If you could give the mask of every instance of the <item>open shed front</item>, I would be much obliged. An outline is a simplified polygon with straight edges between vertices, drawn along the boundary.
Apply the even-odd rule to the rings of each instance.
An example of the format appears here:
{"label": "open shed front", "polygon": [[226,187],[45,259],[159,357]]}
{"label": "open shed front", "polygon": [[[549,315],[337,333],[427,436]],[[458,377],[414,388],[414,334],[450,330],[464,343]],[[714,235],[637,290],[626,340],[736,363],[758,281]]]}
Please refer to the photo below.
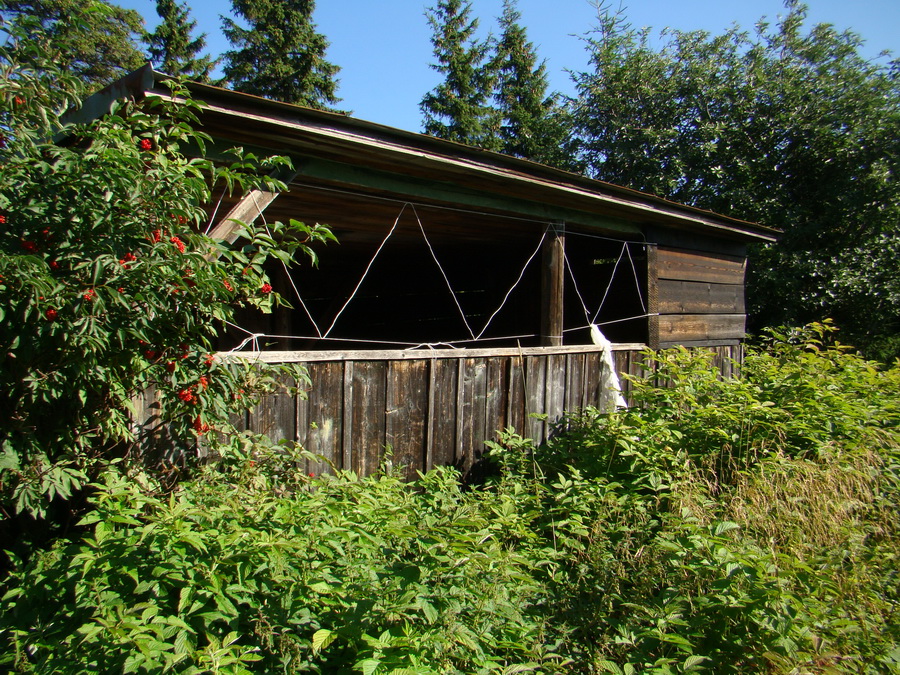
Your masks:
{"label": "open shed front", "polygon": [[[775,240],[770,229],[529,162],[359,120],[193,83],[192,96],[205,103],[201,128],[213,138],[212,155],[237,144],[257,154],[282,154],[291,157],[295,170],[283,177],[290,191],[277,195],[259,192],[217,199],[209,207],[211,233],[227,240],[234,232],[233,218],[327,223],[340,242],[319,248],[319,267],[271,268],[272,284],[294,307],[267,315],[246,312],[221,335],[221,351],[262,359],[306,363],[314,383],[307,399],[268,400],[242,422],[251,428],[298,441],[341,467],[367,473],[376,467],[390,447],[395,462],[415,470],[449,462],[468,469],[497,429],[508,427],[541,440],[564,410],[600,404],[601,349],[593,344],[590,326],[597,326],[612,343],[617,371],[635,373],[640,349],[684,345],[714,349],[725,368],[730,357],[739,357],[745,324],[744,283],[747,244]],[[169,96],[161,75],[146,66],[87,101],[86,114],[102,114],[111,98]]]}

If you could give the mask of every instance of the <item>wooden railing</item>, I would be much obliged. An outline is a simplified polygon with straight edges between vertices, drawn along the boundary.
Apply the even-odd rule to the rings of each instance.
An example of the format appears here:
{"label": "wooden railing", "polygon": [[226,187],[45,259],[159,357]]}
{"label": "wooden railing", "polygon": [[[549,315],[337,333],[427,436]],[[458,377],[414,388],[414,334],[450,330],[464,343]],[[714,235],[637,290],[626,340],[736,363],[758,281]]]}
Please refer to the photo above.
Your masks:
{"label": "wooden railing", "polygon": [[[411,351],[305,352],[258,352],[241,356],[271,362],[300,362],[307,368],[312,384],[305,396],[269,395],[239,420],[237,426],[268,435],[272,440],[291,439],[336,466],[365,475],[377,470],[387,455],[395,466],[403,466],[409,478],[436,465],[455,465],[466,473],[476,464],[484,451],[485,441],[495,439],[497,430],[512,428],[524,436],[543,442],[564,412],[604,404],[601,382],[603,363],[601,349],[591,346],[508,349],[486,349]],[[640,374],[643,344],[618,344],[612,348],[617,373]],[[741,346],[713,347],[720,368],[729,375],[730,361],[740,355]],[[328,470],[327,462],[309,465],[308,470],[317,473]],[[623,380],[622,390],[627,399],[630,385]]]}

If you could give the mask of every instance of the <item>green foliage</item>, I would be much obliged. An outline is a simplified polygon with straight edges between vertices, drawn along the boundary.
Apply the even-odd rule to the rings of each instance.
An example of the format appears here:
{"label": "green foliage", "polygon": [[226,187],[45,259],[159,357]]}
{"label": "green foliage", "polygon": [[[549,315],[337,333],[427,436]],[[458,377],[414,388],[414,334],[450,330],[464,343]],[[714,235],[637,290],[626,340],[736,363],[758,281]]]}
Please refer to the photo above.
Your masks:
{"label": "green foliage", "polygon": [[340,100],[336,95],[338,67],[324,59],[329,44],[325,36],[317,32],[312,17],[315,5],[314,0],[233,0],[232,5],[235,15],[246,23],[246,27],[231,19],[223,17],[224,32],[234,48],[223,55],[225,82],[238,91],[314,108],[327,110]]}
{"label": "green foliage", "polygon": [[[84,522],[93,532],[78,543],[62,544],[38,559],[11,584],[0,633],[16,647],[6,652],[5,664],[34,672],[72,672],[71,666],[127,672],[249,672],[489,672],[520,665],[526,673],[533,658],[540,658],[541,619],[533,615],[541,592],[527,558],[509,547],[506,523],[524,524],[509,502],[498,495],[462,492],[458,474],[447,468],[428,473],[417,491],[391,474],[362,480],[348,473],[312,479],[297,471],[289,447],[267,447],[261,439],[233,436],[227,466],[218,465],[166,496],[155,494],[146,477],[106,474],[93,497],[95,508]],[[505,508],[504,523],[493,516]]]}
{"label": "green foliage", "polygon": [[432,42],[437,63],[431,66],[444,77],[444,81],[423,97],[420,107],[424,116],[424,132],[430,135],[491,150],[499,149],[498,133],[500,122],[497,112],[490,104],[497,77],[496,67],[491,61],[492,40],[480,40],[475,35],[478,25],[478,18],[471,18],[471,3],[466,0],[441,0],[426,13],[432,32]]}
{"label": "green foliage", "polygon": [[105,473],[95,486],[84,539],[64,542],[20,565],[6,583],[0,638],[7,645],[0,661],[6,668],[38,673],[106,670],[130,672],[613,673],[899,672],[900,590],[896,573],[900,540],[895,514],[900,506],[900,457],[897,432],[900,371],[879,369],[834,342],[828,325],[771,334],[763,347],[748,351],[741,379],[723,379],[704,353],[677,350],[647,355],[647,377],[632,380],[635,407],[607,415],[591,409],[565,420],[551,442],[541,448],[507,430],[491,448],[499,473],[485,485],[464,487],[455,469],[437,467],[412,485],[387,472],[365,478],[344,472],[312,478],[301,471],[306,453],[244,434],[224,438],[219,460],[167,493],[146,473]]}
{"label": "green foliage", "polygon": [[174,77],[182,76],[199,81],[208,81],[216,62],[208,56],[197,57],[205,46],[205,34],[192,39],[192,34],[197,22],[189,19],[189,7],[185,4],[177,4],[175,0],[156,0],[156,11],[162,21],[153,32],[144,36],[150,61],[163,72]]}
{"label": "green foliage", "polygon": [[1,0],[0,15],[27,36],[27,43],[17,59],[28,59],[31,46],[39,44],[48,61],[76,75],[91,89],[98,89],[144,64],[144,59],[137,45],[137,39],[143,32],[143,20],[135,10],[128,10],[103,0]]}
{"label": "green foliage", "polygon": [[[235,306],[254,305],[265,310],[281,300],[272,293],[263,266],[270,257],[287,262],[310,251],[308,242],[329,238],[328,230],[296,223],[269,225],[267,229],[244,228],[242,244],[232,249],[201,234],[212,189],[283,188],[278,182],[258,175],[287,160],[263,160],[235,151],[231,164],[221,165],[183,155],[183,148],[203,147],[205,137],[191,130],[198,104],[176,87],[182,105],[152,99],[139,106],[122,101],[103,119],[88,125],[68,123],[60,116],[82,91],[75,78],[56,69],[39,44],[20,42],[0,52],[0,116],[5,133],[0,155],[0,338],[0,493],[4,510],[44,515],[50,500],[70,497],[103,462],[129,451],[136,439],[129,413],[134,396],[153,386],[162,400],[161,415],[182,455],[209,429],[228,428],[227,419],[243,389],[250,404],[255,383],[270,381],[265,372],[211,357],[217,324],[231,317]],[[29,49],[28,67],[16,61]]]}
{"label": "green foliage", "polygon": [[591,176],[784,230],[780,243],[754,253],[749,286],[754,313],[761,325],[799,324],[832,316],[863,347],[895,333],[900,321],[892,295],[897,284],[896,243],[900,209],[897,175],[900,152],[900,72],[895,61],[867,60],[860,54],[861,37],[820,24],[803,31],[807,7],[792,0],[784,17],[774,27],[762,20],[752,34],[735,27],[718,36],[702,32],[666,31],[657,43],[648,29],[636,30],[602,6],[597,31],[587,39],[591,69],[576,76],[578,95],[573,111],[582,157]]}

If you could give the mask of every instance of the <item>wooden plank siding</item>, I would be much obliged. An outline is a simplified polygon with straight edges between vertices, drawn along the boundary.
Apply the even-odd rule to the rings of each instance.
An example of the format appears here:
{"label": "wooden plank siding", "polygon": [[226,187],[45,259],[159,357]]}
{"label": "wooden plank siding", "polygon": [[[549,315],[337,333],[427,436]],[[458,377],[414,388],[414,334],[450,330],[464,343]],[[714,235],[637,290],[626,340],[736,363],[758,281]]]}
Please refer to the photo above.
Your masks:
{"label": "wooden plank siding", "polygon": [[[304,470],[318,474],[335,468],[351,470],[361,475],[373,474],[384,464],[401,467],[404,476],[411,479],[437,465],[454,465],[464,472],[477,471],[488,440],[495,440],[497,431],[508,428],[542,443],[566,413],[601,404],[601,349],[592,345],[519,349],[444,350],[439,352],[381,351],[377,360],[368,352],[331,352],[329,361],[321,352],[261,352],[254,354],[267,362],[304,363],[313,384],[304,395],[275,394],[264,397],[239,426],[269,435],[274,441],[293,440],[323,459],[309,464]],[[643,345],[614,345],[613,359],[618,374],[642,374]],[[741,360],[742,345],[711,346],[717,366],[727,377],[734,374],[731,358]],[[147,392],[139,404],[151,426],[157,406],[153,392]],[[624,379],[621,385],[627,400],[631,386]]]}
{"label": "wooden plank siding", "polygon": [[694,346],[711,346],[736,345],[745,335],[746,322],[744,292],[744,281],[746,262],[745,257],[721,253],[681,250],[659,246],[656,253],[655,270],[656,311],[658,318],[654,330],[658,341],[654,343],[661,348],[682,344]]}

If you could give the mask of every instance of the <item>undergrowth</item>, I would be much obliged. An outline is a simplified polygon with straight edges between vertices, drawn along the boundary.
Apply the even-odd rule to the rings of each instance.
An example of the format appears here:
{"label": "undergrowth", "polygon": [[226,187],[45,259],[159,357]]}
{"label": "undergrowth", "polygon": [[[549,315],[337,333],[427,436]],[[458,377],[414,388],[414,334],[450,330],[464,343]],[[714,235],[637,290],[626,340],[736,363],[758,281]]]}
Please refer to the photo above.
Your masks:
{"label": "undergrowth", "polygon": [[342,472],[312,478],[294,469],[303,452],[246,435],[233,435],[218,452],[222,459],[168,493],[141,472],[108,472],[96,486],[82,539],[63,542],[21,564],[5,582],[1,665],[10,670],[44,673],[119,672],[520,673],[900,673],[900,627],[897,623],[900,483],[897,432],[900,373],[868,363],[833,341],[827,324],[798,331],[775,333],[745,357],[739,379],[723,379],[704,353],[675,350],[647,354],[646,377],[632,381],[633,407],[610,414],[584,409],[562,420],[551,440],[540,447],[507,429],[489,447],[498,472],[482,485],[466,485],[452,468],[437,468],[410,485],[389,471],[365,478]]}

